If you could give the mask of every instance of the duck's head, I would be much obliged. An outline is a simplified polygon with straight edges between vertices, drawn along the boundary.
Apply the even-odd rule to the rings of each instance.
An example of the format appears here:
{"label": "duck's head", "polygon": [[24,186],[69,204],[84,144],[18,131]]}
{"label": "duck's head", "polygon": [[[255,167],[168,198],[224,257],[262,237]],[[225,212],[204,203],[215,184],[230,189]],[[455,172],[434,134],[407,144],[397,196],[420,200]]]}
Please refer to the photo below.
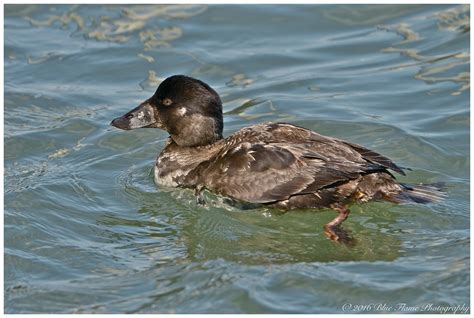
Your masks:
{"label": "duck's head", "polygon": [[153,96],[126,114],[113,120],[110,124],[120,129],[128,130],[138,128],[160,128],[167,131],[175,143],[181,146],[197,146],[210,144],[222,138],[223,122],[221,101],[218,94],[207,84],[199,80],[182,75],[175,75],[166,79],[161,83]]}

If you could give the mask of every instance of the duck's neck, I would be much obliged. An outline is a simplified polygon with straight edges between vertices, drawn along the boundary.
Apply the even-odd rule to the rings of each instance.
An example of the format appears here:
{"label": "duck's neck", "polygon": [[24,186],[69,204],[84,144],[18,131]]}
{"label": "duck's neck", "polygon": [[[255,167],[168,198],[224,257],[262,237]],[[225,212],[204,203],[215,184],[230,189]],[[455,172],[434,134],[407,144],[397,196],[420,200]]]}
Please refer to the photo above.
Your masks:
{"label": "duck's neck", "polygon": [[204,116],[200,114],[193,114],[181,120],[174,129],[170,129],[168,130],[173,140],[177,145],[185,147],[192,147],[210,145],[222,139],[223,123],[222,118],[222,114],[219,116]]}
{"label": "duck's neck", "polygon": [[202,133],[185,134],[171,135],[171,138],[176,145],[176,146],[184,148],[196,148],[208,146],[213,144],[222,139],[222,134],[218,132],[200,132]]}
{"label": "duck's neck", "polygon": [[218,145],[222,137],[215,140],[215,142],[203,145],[191,146],[187,146],[179,145],[171,136],[168,141],[160,155],[160,156],[174,157],[175,161],[179,161],[183,164],[190,162],[202,161],[207,160],[217,152],[220,148]]}
{"label": "duck's neck", "polygon": [[221,148],[221,142],[217,141],[218,142],[208,145],[191,147],[178,145],[171,137],[165,147],[157,158],[155,169],[155,182],[161,185],[171,187],[186,186],[196,181],[192,179],[194,174],[191,173],[198,165],[208,160],[218,152]]}

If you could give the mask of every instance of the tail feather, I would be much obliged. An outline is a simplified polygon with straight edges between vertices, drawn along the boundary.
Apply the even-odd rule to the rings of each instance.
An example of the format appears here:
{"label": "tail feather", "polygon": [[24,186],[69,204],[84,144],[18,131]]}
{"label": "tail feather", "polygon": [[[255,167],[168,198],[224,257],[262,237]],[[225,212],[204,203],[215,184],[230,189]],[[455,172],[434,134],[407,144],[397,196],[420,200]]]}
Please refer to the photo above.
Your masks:
{"label": "tail feather", "polygon": [[419,203],[423,204],[440,202],[446,197],[446,193],[444,190],[444,184],[440,183],[435,184],[419,185],[405,184],[401,184],[403,187],[403,191],[397,195],[395,199],[400,203]]}

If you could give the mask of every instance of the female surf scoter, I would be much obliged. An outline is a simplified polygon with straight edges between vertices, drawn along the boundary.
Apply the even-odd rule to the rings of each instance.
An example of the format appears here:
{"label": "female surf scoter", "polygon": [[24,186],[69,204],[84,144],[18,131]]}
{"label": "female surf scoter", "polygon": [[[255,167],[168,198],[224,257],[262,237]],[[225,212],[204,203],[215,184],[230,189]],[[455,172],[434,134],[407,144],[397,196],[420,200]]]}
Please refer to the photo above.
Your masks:
{"label": "female surf scoter", "polygon": [[331,208],[338,212],[337,217],[323,227],[329,238],[337,241],[343,239],[344,233],[339,227],[349,214],[348,204],[373,200],[385,200],[396,203],[426,203],[436,201],[442,193],[434,186],[410,185],[399,183],[388,169],[405,176],[405,172],[388,158],[361,146],[340,139],[324,136],[310,130],[287,123],[265,123],[244,128],[224,139],[222,135],[223,129],[222,103],[218,94],[204,82],[187,76],[177,75],[168,78],[161,83],[153,96],[126,114],[113,120],[111,124],[119,129],[158,128],[166,130],[171,136],[157,159],[154,172],[155,182],[159,185],[170,187],[182,187],[195,189],[198,200],[203,189],[240,201],[260,204],[287,210],[297,208]]}

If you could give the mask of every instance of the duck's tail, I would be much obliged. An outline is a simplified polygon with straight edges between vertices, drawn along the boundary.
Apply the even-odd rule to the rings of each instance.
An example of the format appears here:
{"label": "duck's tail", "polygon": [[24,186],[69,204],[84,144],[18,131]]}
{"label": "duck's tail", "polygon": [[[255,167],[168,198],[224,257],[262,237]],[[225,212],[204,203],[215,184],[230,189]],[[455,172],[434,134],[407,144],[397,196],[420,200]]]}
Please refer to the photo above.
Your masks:
{"label": "duck's tail", "polygon": [[423,185],[403,184],[402,182],[403,191],[396,195],[394,198],[397,203],[419,203],[423,204],[439,202],[446,198],[445,185],[442,183],[436,183]]}

